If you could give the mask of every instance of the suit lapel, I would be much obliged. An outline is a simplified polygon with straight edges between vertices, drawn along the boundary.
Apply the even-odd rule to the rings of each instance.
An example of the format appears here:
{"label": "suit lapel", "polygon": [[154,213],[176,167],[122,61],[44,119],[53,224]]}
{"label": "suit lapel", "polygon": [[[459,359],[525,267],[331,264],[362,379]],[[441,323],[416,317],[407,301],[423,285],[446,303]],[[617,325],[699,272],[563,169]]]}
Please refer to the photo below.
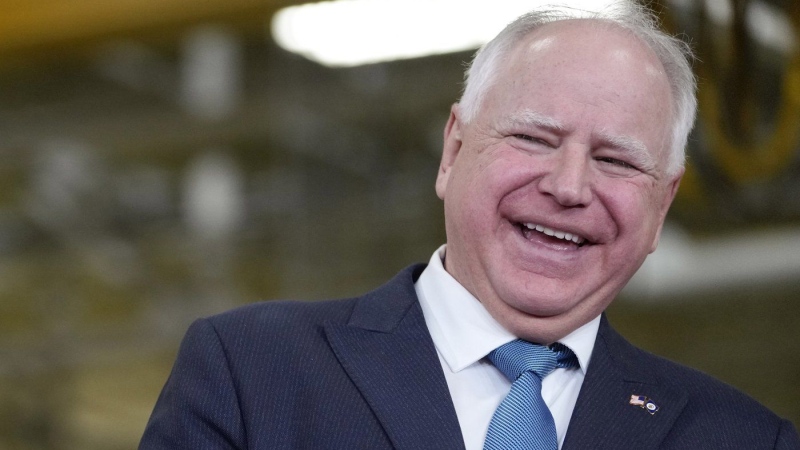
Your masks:
{"label": "suit lapel", "polygon": [[436,351],[427,329],[412,282],[425,266],[415,266],[404,271],[381,288],[359,299],[347,324],[326,324],[325,329],[326,335],[335,354],[382,424],[394,446],[401,449],[450,449],[463,448],[463,440],[457,418]]}
{"label": "suit lapel", "polygon": [[[601,322],[590,365],[575,407],[564,443],[563,450],[636,448],[641,449],[657,449],[688,400],[685,393],[675,391],[659,383],[657,375],[650,370],[640,350],[631,345],[612,329],[604,315]],[[631,395],[647,396],[659,409],[652,414],[645,408],[630,404]]]}

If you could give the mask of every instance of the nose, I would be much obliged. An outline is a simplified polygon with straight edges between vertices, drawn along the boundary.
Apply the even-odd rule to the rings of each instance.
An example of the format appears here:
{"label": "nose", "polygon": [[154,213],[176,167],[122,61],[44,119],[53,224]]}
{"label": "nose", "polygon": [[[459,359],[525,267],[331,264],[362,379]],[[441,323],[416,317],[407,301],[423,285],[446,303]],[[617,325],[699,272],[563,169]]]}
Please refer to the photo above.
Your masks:
{"label": "nose", "polygon": [[590,184],[589,161],[586,152],[577,146],[568,148],[563,147],[556,152],[550,154],[546,163],[546,170],[539,183],[539,191],[552,196],[561,206],[572,207],[586,206],[592,201],[592,192]]}

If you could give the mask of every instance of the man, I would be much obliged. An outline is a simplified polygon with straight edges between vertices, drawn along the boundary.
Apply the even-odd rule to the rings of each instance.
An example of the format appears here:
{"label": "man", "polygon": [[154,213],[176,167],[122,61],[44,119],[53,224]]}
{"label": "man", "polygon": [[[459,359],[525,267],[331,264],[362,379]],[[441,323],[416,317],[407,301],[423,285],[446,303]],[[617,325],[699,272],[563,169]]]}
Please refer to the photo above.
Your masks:
{"label": "man", "polygon": [[[535,12],[518,19],[480,52],[473,63],[462,100],[451,109],[435,191],[444,202],[448,244],[435,253],[428,266],[411,266],[378,290],[358,298],[315,303],[269,302],[198,321],[191,326],[142,440],[142,449],[406,448],[410,449],[507,448],[619,449],[800,448],[800,441],[792,425],[732,388],[699,373],[640,351],[613,331],[602,313],[656,246],[666,214],[683,172],[683,151],[695,112],[694,81],[681,44],[659,32],[651,17],[632,4],[600,18],[576,19],[563,12]],[[549,369],[508,376],[501,349],[509,344],[546,355]]]}

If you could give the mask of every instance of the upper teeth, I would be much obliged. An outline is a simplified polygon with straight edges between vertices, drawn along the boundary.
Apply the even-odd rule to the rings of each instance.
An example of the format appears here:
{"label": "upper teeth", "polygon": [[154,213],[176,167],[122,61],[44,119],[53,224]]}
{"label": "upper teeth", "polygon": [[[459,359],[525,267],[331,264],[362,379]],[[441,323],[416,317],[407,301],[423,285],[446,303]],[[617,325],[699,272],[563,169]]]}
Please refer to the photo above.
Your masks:
{"label": "upper teeth", "polygon": [[551,229],[543,226],[530,223],[525,223],[524,226],[529,229],[537,231],[556,238],[571,241],[577,244],[584,243],[585,239],[577,235],[562,231],[558,230]]}

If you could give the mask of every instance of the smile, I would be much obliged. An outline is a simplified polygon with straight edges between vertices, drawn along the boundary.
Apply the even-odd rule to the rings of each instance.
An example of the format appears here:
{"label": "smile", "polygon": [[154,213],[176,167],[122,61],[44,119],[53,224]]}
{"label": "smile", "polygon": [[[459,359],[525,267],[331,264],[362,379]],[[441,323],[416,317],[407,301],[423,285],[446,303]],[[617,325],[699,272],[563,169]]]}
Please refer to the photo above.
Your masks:
{"label": "smile", "polygon": [[579,247],[587,243],[587,240],[581,236],[567,232],[546,227],[541,225],[530,223],[521,223],[519,224],[524,234],[526,230],[535,231],[554,238],[571,242],[579,246]]}

